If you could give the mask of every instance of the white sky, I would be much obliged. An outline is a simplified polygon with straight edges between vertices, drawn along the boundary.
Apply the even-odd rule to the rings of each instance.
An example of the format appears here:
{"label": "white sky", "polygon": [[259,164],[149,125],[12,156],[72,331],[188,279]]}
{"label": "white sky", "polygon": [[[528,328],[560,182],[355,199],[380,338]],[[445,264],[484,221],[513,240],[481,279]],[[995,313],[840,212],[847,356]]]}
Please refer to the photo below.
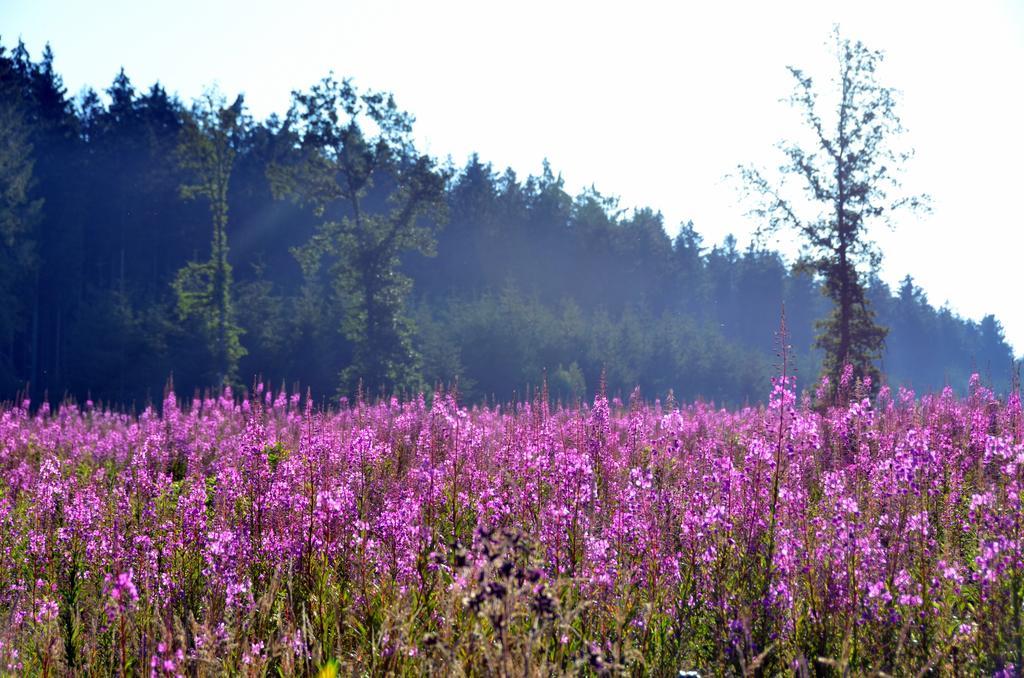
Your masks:
{"label": "white sky", "polygon": [[744,246],[756,224],[746,218],[734,184],[722,178],[739,164],[778,165],[774,144],[793,130],[798,113],[778,101],[790,92],[788,63],[825,76],[832,64],[825,45],[832,23],[840,23],[844,33],[888,54],[880,80],[903,91],[900,112],[917,155],[903,177],[906,188],[932,194],[933,214],[900,220],[895,230],[876,233],[885,255],[883,278],[892,285],[909,272],[937,306],[945,302],[962,315],[976,319],[995,312],[1018,354],[1024,351],[1024,277],[1024,213],[1017,204],[1024,181],[1024,0],[979,0],[971,2],[640,2],[564,2],[524,0],[515,3],[372,0],[356,2],[177,0],[88,1],[4,0],[0,12],[0,36],[8,49],[22,36],[35,58],[48,40],[70,91],[107,87],[122,64],[139,89],[157,80],[187,100],[215,82],[229,96],[241,90],[257,118],[286,110],[291,89],[308,87],[331,69],[361,86],[395,92],[398,103],[417,117],[416,133],[424,150],[462,165],[473,150],[500,170],[509,165],[522,176],[539,172],[545,156],[562,173],[572,194],[593,183],[602,193],[620,196],[622,207],[650,206],[663,211],[670,234],[690,218],[710,246],[732,231]]}

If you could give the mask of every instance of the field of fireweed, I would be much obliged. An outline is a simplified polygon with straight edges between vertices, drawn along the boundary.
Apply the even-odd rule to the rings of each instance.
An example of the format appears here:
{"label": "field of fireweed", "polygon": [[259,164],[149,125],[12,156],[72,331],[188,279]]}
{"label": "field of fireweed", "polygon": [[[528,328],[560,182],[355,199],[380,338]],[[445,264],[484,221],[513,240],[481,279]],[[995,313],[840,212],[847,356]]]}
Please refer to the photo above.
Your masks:
{"label": "field of fireweed", "polygon": [[863,384],[844,384],[836,405],[823,411],[779,377],[767,406],[731,412],[704,405],[609,401],[599,394],[590,406],[563,408],[538,399],[503,408],[461,408],[451,395],[315,410],[307,398],[257,389],[250,397],[195,399],[186,408],[173,397],[136,417],[85,407],[5,406],[0,416],[0,672],[41,674],[264,675],[318,673],[489,675],[643,673],[867,673],[1018,674],[1024,648],[1021,488],[1024,480],[1024,427],[1019,396],[1001,402],[975,380],[966,399],[947,392],[918,398],[906,390],[867,398]]}

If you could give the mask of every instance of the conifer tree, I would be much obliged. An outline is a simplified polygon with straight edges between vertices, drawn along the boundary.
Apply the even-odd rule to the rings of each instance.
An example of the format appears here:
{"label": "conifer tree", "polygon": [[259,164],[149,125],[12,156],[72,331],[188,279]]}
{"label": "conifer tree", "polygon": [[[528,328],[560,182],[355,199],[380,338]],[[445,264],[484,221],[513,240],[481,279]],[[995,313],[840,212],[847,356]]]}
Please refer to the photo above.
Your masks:
{"label": "conifer tree", "polygon": [[[31,273],[36,264],[33,230],[39,218],[43,199],[33,197],[33,149],[25,116],[19,104],[20,98],[10,77],[0,71],[0,386],[9,388],[17,383],[13,352],[15,337],[26,324],[27,309],[24,301]],[[9,68],[9,63],[5,60],[0,63],[0,69]],[[0,58],[4,53],[0,47]]]}

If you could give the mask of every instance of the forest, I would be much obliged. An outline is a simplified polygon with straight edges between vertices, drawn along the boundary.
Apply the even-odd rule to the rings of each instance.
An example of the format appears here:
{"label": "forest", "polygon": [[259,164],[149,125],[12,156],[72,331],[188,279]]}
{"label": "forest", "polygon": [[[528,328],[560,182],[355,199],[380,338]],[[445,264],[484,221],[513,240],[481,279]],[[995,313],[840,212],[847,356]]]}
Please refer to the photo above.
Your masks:
{"label": "forest", "polygon": [[[184,102],[160,84],[136,85],[123,69],[103,92],[68,93],[49,47],[35,59],[21,43],[0,54],[0,401],[24,395],[58,401],[66,397],[128,407],[159,401],[170,379],[179,395],[224,383],[242,387],[259,380],[307,389],[321,400],[372,394],[409,394],[445,385],[467,402],[504,402],[543,387],[564,403],[587,399],[603,385],[610,394],[629,394],[638,385],[645,398],[701,399],[731,406],[761,400],[770,390],[776,359],[775,335],[784,306],[798,382],[805,387],[818,377],[822,356],[814,347],[815,323],[830,312],[820,280],[795,268],[768,244],[706,243],[695,224],[667,225],[656,207],[627,208],[594,187],[572,196],[558,171],[545,160],[538,175],[522,177],[475,155],[456,164],[425,156],[414,145],[413,118],[388,93],[365,90],[332,76],[294,93],[291,109],[259,122],[249,114],[242,96],[232,99],[212,91],[198,101]],[[976,322],[933,304],[909,276],[894,290],[872,273],[866,291],[880,325],[889,329],[879,367],[889,383],[927,391],[950,385],[963,393],[974,371],[999,393],[1011,387],[1014,355],[993,315]]]}

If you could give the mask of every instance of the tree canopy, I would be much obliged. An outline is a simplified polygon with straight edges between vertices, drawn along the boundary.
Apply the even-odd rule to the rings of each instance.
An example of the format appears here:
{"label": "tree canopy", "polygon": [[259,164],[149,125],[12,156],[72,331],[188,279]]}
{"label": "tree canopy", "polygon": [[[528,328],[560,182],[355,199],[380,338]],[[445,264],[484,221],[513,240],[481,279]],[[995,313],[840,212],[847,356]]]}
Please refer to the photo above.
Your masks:
{"label": "tree canopy", "polygon": [[[332,78],[294,96],[292,110],[264,121],[251,120],[241,99],[189,105],[156,84],[141,89],[122,71],[105,92],[68,97],[48,50],[36,61],[20,46],[0,55],[0,399],[23,393],[141,405],[158,397],[171,374],[180,395],[233,378],[242,385],[256,377],[310,387],[319,397],[356,395],[359,377],[370,394],[456,383],[461,397],[473,401],[524,397],[547,381],[552,398],[570,400],[594,392],[604,373],[609,394],[629,394],[638,383],[645,397],[709,398],[726,405],[758,400],[768,393],[773,361],[773,336],[784,301],[798,379],[809,385],[821,367],[822,349],[814,346],[814,324],[832,311],[814,267],[795,268],[764,246],[706,242],[695,224],[683,224],[676,235],[655,208],[626,209],[596,187],[571,196],[558,172],[547,162],[536,176],[521,177],[474,156],[456,171],[418,151],[412,141],[412,119],[391,98]],[[964,387],[975,369],[1003,390],[1010,387],[1012,353],[994,316],[975,323],[932,305],[911,279],[893,292],[861,261],[857,282],[878,323],[891,329],[880,361],[889,382],[923,388]]]}

